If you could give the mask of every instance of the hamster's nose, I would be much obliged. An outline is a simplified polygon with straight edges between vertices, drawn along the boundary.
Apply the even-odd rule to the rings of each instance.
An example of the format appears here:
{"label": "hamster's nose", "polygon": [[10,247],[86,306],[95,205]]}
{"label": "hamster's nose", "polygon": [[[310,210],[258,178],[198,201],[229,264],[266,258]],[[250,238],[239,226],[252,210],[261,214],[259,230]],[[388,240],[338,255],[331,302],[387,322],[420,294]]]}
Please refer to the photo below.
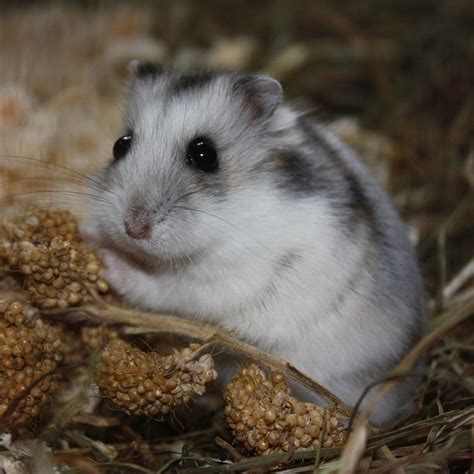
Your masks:
{"label": "hamster's nose", "polygon": [[126,232],[128,236],[134,239],[144,239],[149,237],[151,233],[151,224],[149,216],[143,215],[133,215],[127,218],[124,223]]}

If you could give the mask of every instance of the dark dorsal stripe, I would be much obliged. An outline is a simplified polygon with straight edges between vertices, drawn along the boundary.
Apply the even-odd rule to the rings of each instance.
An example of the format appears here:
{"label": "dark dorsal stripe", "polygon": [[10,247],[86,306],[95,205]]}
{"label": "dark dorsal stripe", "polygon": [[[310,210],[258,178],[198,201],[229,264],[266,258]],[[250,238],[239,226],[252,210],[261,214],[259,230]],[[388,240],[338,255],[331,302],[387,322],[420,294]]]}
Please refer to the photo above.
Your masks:
{"label": "dark dorsal stripe", "polygon": [[[333,189],[332,192],[327,193],[328,196],[333,195],[334,199],[334,204],[341,205],[351,210],[352,217],[351,220],[354,225],[358,223],[363,222],[369,227],[373,235],[380,237],[384,234],[379,224],[379,217],[375,205],[370,199],[366,185],[358,175],[340,155],[340,153],[318,130],[316,126],[302,116],[299,120],[299,125],[307,137],[316,153],[318,149],[324,153],[326,158],[322,157],[321,160],[327,160],[326,166],[333,168],[333,172],[329,171],[326,176],[318,176],[318,170],[314,179],[325,181],[325,178],[331,180],[331,176],[335,171],[344,183],[336,184],[340,180],[335,179],[336,188],[339,188],[341,184],[345,183],[345,193],[339,189]],[[324,164],[320,170],[324,175]],[[321,183],[320,190],[324,190],[324,185]]]}
{"label": "dark dorsal stripe", "polygon": [[149,78],[153,79],[161,72],[161,68],[157,64],[150,62],[139,62],[135,67],[135,73],[137,77],[142,78]]}
{"label": "dark dorsal stripe", "polygon": [[310,195],[320,194],[322,192],[330,192],[331,188],[331,183],[318,174],[318,168],[311,156],[309,156],[295,149],[284,149],[276,152],[271,158],[271,165],[279,174],[278,186],[285,191],[299,197],[306,197]]}
{"label": "dark dorsal stripe", "polygon": [[172,93],[178,95],[186,91],[199,89],[207,85],[214,77],[212,73],[204,71],[199,71],[201,72],[184,73],[180,75],[175,79],[171,83],[171,89],[170,87]]}

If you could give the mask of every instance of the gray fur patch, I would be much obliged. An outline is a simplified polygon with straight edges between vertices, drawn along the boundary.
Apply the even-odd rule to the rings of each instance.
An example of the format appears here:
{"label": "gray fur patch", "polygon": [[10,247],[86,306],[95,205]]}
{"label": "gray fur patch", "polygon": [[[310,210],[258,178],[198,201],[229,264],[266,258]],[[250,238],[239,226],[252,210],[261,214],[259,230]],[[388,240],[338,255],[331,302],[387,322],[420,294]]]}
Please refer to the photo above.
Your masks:
{"label": "gray fur patch", "polygon": [[255,300],[246,302],[246,308],[258,308],[263,310],[267,310],[267,303],[278,296],[278,291],[277,284],[280,280],[285,278],[287,273],[294,269],[296,263],[302,256],[296,251],[292,250],[279,256],[275,261],[273,275],[268,284],[261,292]]}
{"label": "gray fur patch", "polygon": [[295,251],[290,251],[278,257],[275,263],[275,275],[281,276],[282,274],[292,270],[294,267],[296,262],[301,256]]}
{"label": "gray fur patch", "polygon": [[328,191],[328,183],[317,176],[317,168],[312,157],[305,156],[301,151],[294,149],[276,151],[271,157],[269,161],[270,167],[277,172],[277,186],[284,191],[299,197],[303,197]]}
{"label": "gray fur patch", "polygon": [[217,199],[223,199],[229,191],[228,186],[229,188],[228,182],[222,170],[218,170],[212,174],[208,174],[193,170],[195,174],[194,178],[195,186],[198,188],[202,189],[203,193],[208,194]]}
{"label": "gray fur patch", "polygon": [[138,62],[133,65],[133,72],[135,76],[142,79],[147,78],[155,79],[161,70],[160,66],[150,62]]}
{"label": "gray fur patch", "polygon": [[315,150],[320,150],[324,156],[316,158],[326,161],[328,167],[332,169],[332,173],[336,173],[336,179],[333,178],[337,193],[332,193],[335,198],[334,205],[348,209],[350,214],[350,221],[353,228],[358,227],[361,223],[370,229],[373,235],[381,237],[385,234],[380,227],[375,204],[368,195],[365,185],[358,174],[350,168],[348,164],[340,154],[340,151],[336,149],[327,141],[325,137],[318,133],[318,130],[303,118],[300,118],[299,124]]}
{"label": "gray fur patch", "polygon": [[215,74],[205,71],[196,71],[198,72],[183,73],[179,75],[171,82],[170,88],[171,94],[178,95],[188,91],[194,91],[200,88],[207,86],[214,78]]}

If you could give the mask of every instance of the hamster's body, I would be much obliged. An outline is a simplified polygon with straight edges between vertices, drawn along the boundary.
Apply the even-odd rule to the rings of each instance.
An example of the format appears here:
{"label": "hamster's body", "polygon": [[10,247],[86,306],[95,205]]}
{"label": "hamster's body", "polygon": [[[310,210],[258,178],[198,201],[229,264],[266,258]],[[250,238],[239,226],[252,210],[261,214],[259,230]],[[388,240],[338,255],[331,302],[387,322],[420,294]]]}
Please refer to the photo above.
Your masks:
{"label": "hamster's body", "polygon": [[[116,160],[98,175],[107,191],[97,205],[97,236],[106,250],[107,277],[117,291],[134,304],[150,309],[214,322],[246,340],[286,360],[334,392],[348,404],[354,404],[366,385],[385,376],[422,335],[425,318],[421,279],[405,230],[389,199],[354,155],[321,125],[300,114],[281,102],[281,86],[269,77],[226,74],[157,73],[153,68],[136,65],[129,91],[125,130],[129,141],[116,147]],[[410,383],[401,385],[378,409],[372,421],[385,423],[394,416],[397,407],[411,395]],[[203,154],[196,154],[197,141],[206,142],[205,152],[217,161],[201,163]]]}

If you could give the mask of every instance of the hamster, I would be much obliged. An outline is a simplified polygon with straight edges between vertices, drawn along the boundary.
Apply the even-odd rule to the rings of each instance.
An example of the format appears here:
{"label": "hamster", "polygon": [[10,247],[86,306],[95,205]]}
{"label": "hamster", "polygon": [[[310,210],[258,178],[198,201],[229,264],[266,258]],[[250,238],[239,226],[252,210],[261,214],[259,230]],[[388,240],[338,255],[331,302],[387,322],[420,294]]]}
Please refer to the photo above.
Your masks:
{"label": "hamster", "polygon": [[[399,216],[389,198],[354,154],[322,125],[284,102],[282,87],[277,80],[263,75],[231,73],[164,71],[151,64],[132,62],[123,133],[113,146],[113,160],[96,175],[105,190],[93,205],[94,233],[104,252],[108,281],[128,302],[148,310],[173,313],[188,318],[213,322],[256,346],[287,361],[329,389],[349,405],[354,405],[368,383],[382,379],[422,336],[425,326],[425,300],[419,269]],[[413,393],[413,383],[406,381],[381,403],[370,419],[377,424],[389,423]]]}

